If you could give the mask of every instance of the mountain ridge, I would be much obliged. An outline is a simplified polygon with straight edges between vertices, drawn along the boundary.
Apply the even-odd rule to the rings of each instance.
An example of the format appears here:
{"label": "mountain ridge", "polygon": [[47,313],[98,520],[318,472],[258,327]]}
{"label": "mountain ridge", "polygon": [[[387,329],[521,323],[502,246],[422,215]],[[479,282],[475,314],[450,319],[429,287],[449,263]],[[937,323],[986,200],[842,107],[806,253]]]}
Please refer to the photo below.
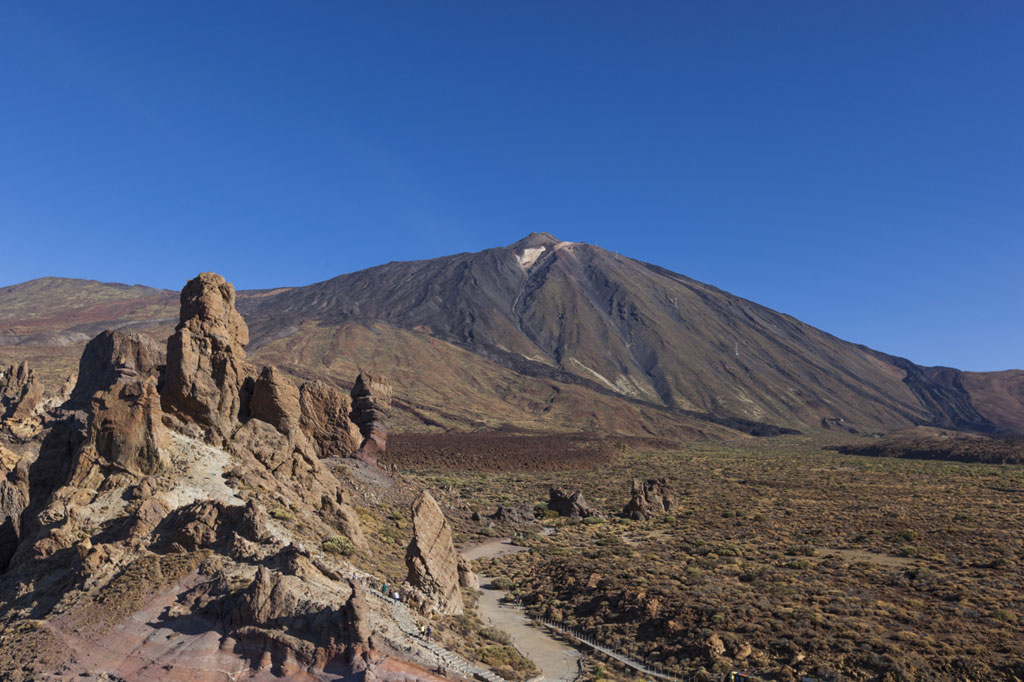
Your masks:
{"label": "mountain ridge", "polygon": [[[432,395],[425,387],[405,394],[411,401],[438,409],[455,396],[500,395],[471,371],[493,382],[513,382],[515,376],[531,379],[529,391],[547,391],[546,386],[575,386],[644,408],[664,408],[684,416],[775,425],[794,429],[837,428],[870,432],[924,425],[992,433],[1024,430],[1019,408],[1024,402],[1023,379],[1012,373],[998,380],[989,373],[967,373],[951,368],[924,368],[913,362],[843,340],[789,316],[681,274],[581,242],[562,242],[549,233],[532,233],[511,245],[431,259],[391,262],[308,285],[239,292],[239,308],[251,328],[251,352],[272,354],[276,363],[300,374],[330,373],[338,351],[326,337],[346,334],[372,344],[372,336],[340,331],[353,324],[380,331],[387,327],[393,355],[420,356],[418,366],[403,368],[452,385],[449,396]],[[161,290],[129,288],[86,296],[101,324],[129,324],[163,333],[162,310],[173,304]],[[12,304],[9,287],[0,290],[0,351],[26,345],[26,303]],[[36,332],[53,335],[87,332],[88,324],[83,323]],[[48,296],[61,311],[68,307],[67,283]],[[450,346],[427,351],[426,337]],[[543,413],[535,410],[531,421],[543,424]]]}

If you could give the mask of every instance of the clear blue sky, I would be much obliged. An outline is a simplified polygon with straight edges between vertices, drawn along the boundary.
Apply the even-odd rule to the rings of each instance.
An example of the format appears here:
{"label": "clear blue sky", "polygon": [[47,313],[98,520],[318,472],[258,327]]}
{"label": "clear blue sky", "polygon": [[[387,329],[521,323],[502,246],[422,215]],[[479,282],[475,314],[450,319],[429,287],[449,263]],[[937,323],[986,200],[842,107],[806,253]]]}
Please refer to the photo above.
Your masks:
{"label": "clear blue sky", "polygon": [[0,3],[0,285],[52,274],[175,288],[197,272],[213,268],[244,288],[305,284],[391,260],[421,259],[511,243],[531,231],[549,231],[563,240],[586,241],[676,270],[800,318],[836,335],[920,362],[980,370],[1024,367],[1024,6],[1020,0],[885,2],[563,2],[539,1],[391,2],[167,2],[50,1]]}

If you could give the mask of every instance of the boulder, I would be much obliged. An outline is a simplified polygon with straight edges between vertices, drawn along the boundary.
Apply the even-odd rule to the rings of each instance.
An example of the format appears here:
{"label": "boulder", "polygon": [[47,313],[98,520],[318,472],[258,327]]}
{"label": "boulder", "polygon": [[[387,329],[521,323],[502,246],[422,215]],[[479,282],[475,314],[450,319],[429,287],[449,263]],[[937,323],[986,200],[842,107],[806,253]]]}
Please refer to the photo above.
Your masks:
{"label": "boulder", "polygon": [[581,491],[575,491],[571,493],[559,487],[552,487],[549,491],[549,497],[548,508],[564,516],[583,518],[594,516],[600,516],[599,512],[590,507],[587,504]]}
{"label": "boulder", "polygon": [[656,516],[660,516],[670,511],[675,505],[675,500],[668,480],[664,478],[641,480],[636,479],[632,480],[631,500],[624,506],[622,513],[623,517],[635,520],[644,520]]}
{"label": "boulder", "polygon": [[351,419],[357,426],[363,439],[358,452],[362,455],[374,459],[386,451],[387,430],[388,426],[387,422],[391,407],[392,393],[390,381],[386,377],[360,372],[351,391],[352,405]]}
{"label": "boulder", "polygon": [[164,385],[161,395],[164,409],[185,421],[193,421],[205,430],[208,439],[217,444],[226,442],[241,420],[245,419],[254,378],[254,369],[247,363],[244,348],[250,339],[245,321],[235,309],[235,292],[233,286],[216,273],[203,273],[187,283],[181,293],[179,322],[168,342]]}
{"label": "boulder", "polygon": [[406,564],[408,568],[407,582],[425,596],[424,610],[432,610],[441,615],[458,615],[463,613],[464,607],[460,586],[458,565],[459,558],[454,548],[450,526],[438,504],[428,492],[423,491],[413,504],[413,537],[406,554]]}
{"label": "boulder", "polygon": [[351,401],[349,396],[323,381],[314,381],[303,384],[300,391],[300,426],[303,431],[313,442],[321,458],[350,455],[358,450],[361,443],[361,436],[358,426],[350,419]]}

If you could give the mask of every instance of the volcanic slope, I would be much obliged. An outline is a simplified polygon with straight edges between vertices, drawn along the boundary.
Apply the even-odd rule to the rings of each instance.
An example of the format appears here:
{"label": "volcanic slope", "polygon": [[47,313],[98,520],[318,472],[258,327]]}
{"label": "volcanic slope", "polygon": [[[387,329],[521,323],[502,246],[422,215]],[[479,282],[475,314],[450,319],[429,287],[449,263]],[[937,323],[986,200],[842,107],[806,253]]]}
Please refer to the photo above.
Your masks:
{"label": "volcanic slope", "polygon": [[[705,416],[750,432],[772,433],[742,420],[800,429],[835,428],[872,432],[922,425],[983,432],[1020,431],[1019,406],[1024,373],[974,374],[946,368],[927,368],[837,338],[787,316],[679,274],[583,243],[564,242],[541,232],[508,246],[428,260],[390,263],[304,287],[239,293],[239,308],[251,328],[251,355],[303,378],[321,377],[341,383],[358,369],[380,368],[392,377],[398,396],[396,426],[404,429],[513,427],[542,430],[597,429],[624,433],[684,436],[722,431]],[[38,367],[47,348],[25,342],[22,313],[30,307],[23,292],[15,307],[10,292],[33,282],[0,291],[0,360],[28,360]],[[129,314],[123,322],[141,326],[139,302],[122,292]],[[62,285],[62,293],[34,299],[43,308],[62,296],[75,296],[73,284]],[[165,308],[153,303],[149,322],[157,333]],[[45,332],[58,335],[72,328],[52,319]],[[49,347],[54,354],[75,355],[72,348]],[[122,286],[87,283],[88,288]]]}
{"label": "volcanic slope", "polygon": [[[387,264],[316,284],[244,301],[241,306],[254,329],[257,347],[267,340],[295,336],[300,325],[311,320],[330,328],[370,321],[444,341],[526,376],[576,384],[645,404],[804,428],[835,424],[862,430],[886,430],[920,423],[993,432],[1000,427],[976,410],[957,370],[938,372],[839,339],[792,318],[681,275],[583,243],[562,242],[547,234],[533,234],[510,246],[431,260]],[[456,367],[450,369],[452,383],[461,385],[473,382]]]}

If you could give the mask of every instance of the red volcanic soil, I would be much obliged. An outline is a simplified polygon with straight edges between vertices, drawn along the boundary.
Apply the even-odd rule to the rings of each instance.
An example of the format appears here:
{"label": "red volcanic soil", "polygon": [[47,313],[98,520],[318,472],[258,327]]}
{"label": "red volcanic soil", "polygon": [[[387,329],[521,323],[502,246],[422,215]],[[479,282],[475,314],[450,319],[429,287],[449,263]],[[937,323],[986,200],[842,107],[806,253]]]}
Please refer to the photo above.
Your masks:
{"label": "red volcanic soil", "polygon": [[397,465],[401,468],[442,468],[499,471],[552,471],[595,467],[613,460],[616,454],[616,442],[586,434],[554,434],[530,435],[499,432],[475,432],[470,433],[420,434],[393,434],[389,436],[387,453],[382,463]]}

